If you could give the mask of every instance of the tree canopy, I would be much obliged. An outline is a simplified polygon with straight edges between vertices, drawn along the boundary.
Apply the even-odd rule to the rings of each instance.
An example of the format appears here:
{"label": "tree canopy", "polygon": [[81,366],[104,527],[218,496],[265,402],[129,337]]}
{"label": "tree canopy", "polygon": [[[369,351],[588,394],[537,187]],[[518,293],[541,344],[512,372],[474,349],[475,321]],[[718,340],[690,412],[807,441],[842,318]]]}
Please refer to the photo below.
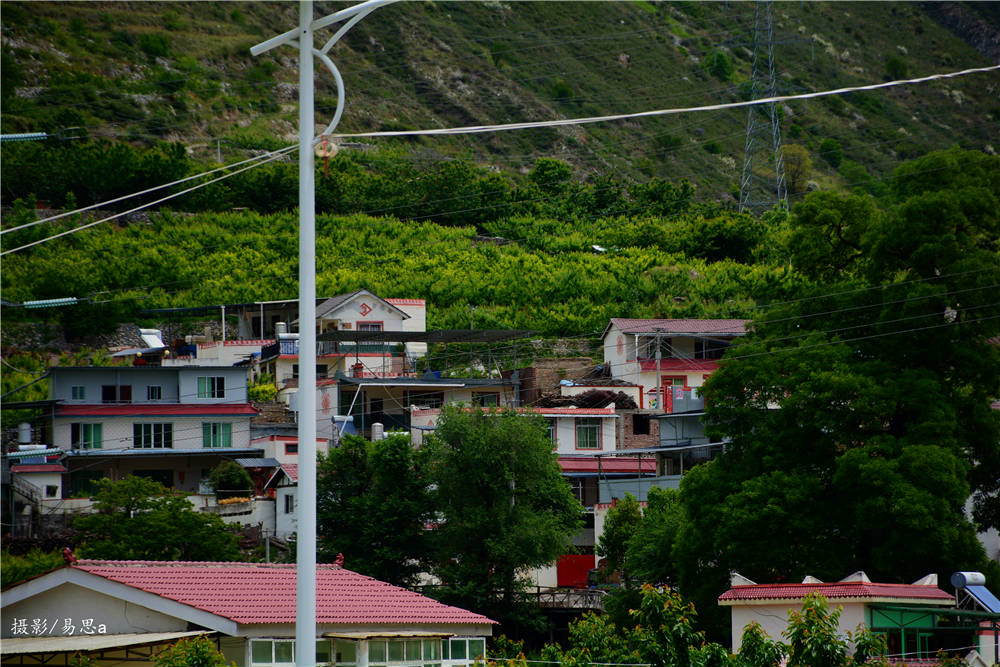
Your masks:
{"label": "tree canopy", "polygon": [[432,518],[431,496],[428,479],[428,458],[426,452],[414,449],[407,436],[392,435],[373,444],[359,437],[346,435],[339,446],[320,459],[317,469],[317,515],[319,558],[331,563],[340,552],[344,555],[346,566],[355,571],[402,586],[412,585],[427,566],[428,548],[426,525]]}
{"label": "tree canopy", "polygon": [[914,161],[897,172],[891,198],[878,202],[866,196],[811,194],[790,218],[789,252],[798,269],[818,282],[799,299],[770,307],[754,320],[751,334],[732,350],[705,387],[709,431],[730,439],[723,457],[691,471],[682,482],[681,497],[686,519],[677,546],[682,586],[708,609],[731,569],[761,581],[794,580],[807,574],[835,579],[860,568],[881,581],[912,581],[927,573],[988,566],[963,506],[973,493],[976,520],[981,529],[999,525],[1000,413],[990,409],[990,400],[1000,394],[1000,351],[994,341],[1000,330],[996,289],[1000,282],[1000,230],[998,226],[1000,159],[953,151]]}
{"label": "tree canopy", "polygon": [[570,547],[570,540],[582,526],[582,508],[563,478],[542,418],[511,411],[488,411],[445,406],[436,429],[427,444],[432,461],[430,478],[436,488],[436,508],[439,520],[432,534],[435,554],[433,571],[444,584],[443,599],[488,615],[503,623],[521,611],[519,595],[523,585],[522,571],[550,564]]}
{"label": "tree canopy", "polygon": [[174,493],[158,482],[143,477],[129,476],[117,481],[102,479],[97,481],[99,489],[93,497],[95,513],[76,518],[75,526],[84,536],[77,553],[82,557],[103,559],[152,560],[230,561],[240,558],[236,536],[218,516],[196,512],[185,497]]}

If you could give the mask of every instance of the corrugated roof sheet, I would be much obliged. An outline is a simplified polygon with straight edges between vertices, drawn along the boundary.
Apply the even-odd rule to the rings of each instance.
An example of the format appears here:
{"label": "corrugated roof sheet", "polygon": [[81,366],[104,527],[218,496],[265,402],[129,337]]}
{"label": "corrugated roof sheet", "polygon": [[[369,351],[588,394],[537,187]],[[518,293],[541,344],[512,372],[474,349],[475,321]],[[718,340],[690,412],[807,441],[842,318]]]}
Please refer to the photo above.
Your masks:
{"label": "corrugated roof sheet", "polygon": [[615,326],[624,333],[637,334],[654,334],[658,332],[664,335],[676,334],[731,335],[744,335],[751,320],[741,319],[652,319],[612,318],[608,327]]}
{"label": "corrugated roof sheet", "polygon": [[218,403],[198,405],[190,404],[171,404],[136,403],[132,404],[110,404],[58,405],[56,409],[56,417],[87,416],[92,417],[143,416],[205,416],[209,415],[228,416],[255,416],[258,412],[250,403]]}
{"label": "corrugated roof sheet", "polygon": [[726,601],[771,600],[799,599],[810,593],[818,593],[829,599],[856,598],[865,598],[913,600],[930,600],[942,602],[954,602],[953,596],[935,586],[862,582],[836,582],[834,583],[811,583],[765,584],[732,587],[718,598],[720,602]]}
{"label": "corrugated roof sheet", "polygon": [[[243,624],[276,623],[294,623],[296,612],[296,569],[294,565],[242,563],[80,560],[74,567],[111,580],[170,599]],[[414,592],[332,565],[317,565],[317,592],[316,619],[318,623],[369,624],[493,624],[491,620],[482,615],[446,605]]]}

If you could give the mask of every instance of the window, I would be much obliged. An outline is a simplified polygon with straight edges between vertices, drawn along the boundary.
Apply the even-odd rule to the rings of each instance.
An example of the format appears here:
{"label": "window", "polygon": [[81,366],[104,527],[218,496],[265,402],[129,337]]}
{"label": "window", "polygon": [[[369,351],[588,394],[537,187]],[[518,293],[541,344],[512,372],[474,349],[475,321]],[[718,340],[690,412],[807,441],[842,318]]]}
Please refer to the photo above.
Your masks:
{"label": "window", "polygon": [[197,379],[197,398],[225,398],[225,378],[221,376],[199,376]]}
{"label": "window", "polygon": [[695,342],[695,359],[721,359],[730,345],[728,342],[713,340],[705,340],[697,339]]}
{"label": "window", "polygon": [[85,400],[86,395],[85,390],[85,386],[71,386],[71,396],[72,400]]}
{"label": "window", "polygon": [[440,409],[444,402],[444,396],[443,392],[434,392],[407,390],[406,397],[406,406],[415,405],[423,408]]}
{"label": "window", "polygon": [[495,393],[481,393],[473,395],[473,404],[478,406],[487,407],[498,407],[499,403],[499,394]]}
{"label": "window", "polygon": [[132,399],[131,385],[102,385],[102,403],[130,403]]}
{"label": "window", "polygon": [[263,639],[263,640],[251,640],[251,664],[256,665],[294,665],[294,640]]}
{"label": "window", "polygon": [[59,489],[58,485],[45,485],[45,498],[53,498],[57,497]]}
{"label": "window", "polygon": [[284,514],[290,514],[294,513],[295,509],[295,496],[290,493],[284,495]]}
{"label": "window", "polygon": [[[326,378],[328,373],[328,365],[324,364],[316,364],[316,378]],[[299,364],[293,364],[292,369],[292,378],[299,378]]]}
{"label": "window", "polygon": [[155,401],[162,400],[162,386],[154,385],[148,385],[146,395],[147,393],[146,399],[149,401]]}
{"label": "window", "polygon": [[102,424],[73,423],[71,426],[71,441],[72,449],[97,449],[102,448]]}
{"label": "window", "polygon": [[[369,664],[375,667],[384,665],[422,667],[439,667],[441,658],[441,640],[436,639],[372,639],[368,641],[369,651]],[[336,650],[338,667],[342,664],[340,642],[337,642]]]}
{"label": "window", "polygon": [[485,657],[485,640],[481,638],[451,638],[453,639],[443,641],[444,649],[442,657],[446,660],[457,661],[466,660],[470,663],[474,662],[478,657]]}
{"label": "window", "polygon": [[632,414],[632,431],[633,435],[648,435],[650,432],[650,415],[646,414]]}
{"label": "window", "polygon": [[136,448],[172,448],[172,423],[135,423],[133,426],[133,446]]}
{"label": "window", "polygon": [[557,440],[556,436],[557,430],[557,419],[551,418],[547,420],[547,428],[550,441],[554,449],[557,445]]}
{"label": "window", "polygon": [[232,423],[203,423],[203,448],[225,448],[232,447]]}
{"label": "window", "polygon": [[576,449],[601,449],[601,444],[600,432],[601,428],[601,418],[578,418],[576,421]]}
{"label": "window", "polygon": [[298,450],[298,442],[292,443],[285,443],[284,450],[286,455],[297,454]]}
{"label": "window", "polygon": [[381,332],[383,329],[383,322],[356,322],[356,330],[358,331]]}

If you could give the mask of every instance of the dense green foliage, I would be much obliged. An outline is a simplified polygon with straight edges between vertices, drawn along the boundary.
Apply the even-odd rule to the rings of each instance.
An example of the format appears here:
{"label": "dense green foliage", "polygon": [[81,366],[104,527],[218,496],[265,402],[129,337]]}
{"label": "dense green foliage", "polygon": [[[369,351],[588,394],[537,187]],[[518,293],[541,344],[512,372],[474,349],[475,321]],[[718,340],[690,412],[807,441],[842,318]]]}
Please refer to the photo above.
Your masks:
{"label": "dense green foliage", "polygon": [[209,472],[209,482],[217,498],[221,499],[250,496],[252,492],[252,480],[246,469],[231,459],[224,459]]}
{"label": "dense green foliage", "polygon": [[628,545],[636,534],[641,521],[641,516],[638,501],[628,492],[625,497],[617,502],[608,513],[605,519],[604,528],[595,548],[595,553],[606,561],[604,571],[608,573],[617,571],[620,573],[621,583],[626,587],[632,587],[631,571],[626,566],[626,556]]}
{"label": "dense green foliage", "polygon": [[[1000,392],[1000,350],[989,341],[1000,333],[995,293],[1000,280],[1000,160],[953,151],[921,159],[898,169],[890,197],[880,203],[860,195],[815,194],[796,209],[790,221],[789,252],[798,270],[824,284],[795,301],[772,307],[755,319],[752,335],[731,350],[724,365],[706,383],[707,420],[713,432],[732,438],[723,457],[691,471],[681,483],[681,497],[685,518],[674,549],[683,588],[709,615],[731,569],[759,581],[800,578],[808,574],[831,580],[861,568],[878,581],[912,581],[931,571],[945,575],[956,568],[989,568],[975,530],[998,525],[997,474],[1000,469],[1000,414],[989,405]],[[967,519],[963,507],[972,493],[976,525]]]}
{"label": "dense green foliage", "polygon": [[425,526],[431,520],[433,507],[428,484],[428,458],[425,450],[415,450],[406,436],[392,435],[375,443],[348,434],[327,456],[320,458],[317,469],[317,504],[318,560],[332,563],[338,554],[343,554],[346,566],[355,571],[401,586],[412,586],[420,573],[426,571],[429,549]]}
{"label": "dense green foliage", "polygon": [[563,479],[542,418],[511,412],[485,411],[446,407],[434,432],[425,445],[432,461],[430,479],[435,486],[435,506],[440,522],[431,534],[433,541],[433,573],[444,583],[439,595],[443,601],[486,614],[501,623],[516,621],[523,623],[538,612],[520,598],[525,570],[550,564],[568,549],[570,541],[582,525],[582,508]]}
{"label": "dense green foliage", "polygon": [[4,549],[0,556],[0,588],[5,588],[21,581],[63,566],[65,564],[62,554],[57,551],[45,552],[36,548],[22,556],[15,555]]}
{"label": "dense green foliage", "polygon": [[80,557],[102,559],[145,560],[231,561],[239,558],[236,537],[218,516],[196,512],[184,496],[173,494],[159,483],[145,478],[129,476],[117,481],[103,479],[98,481],[99,490],[93,497],[95,513],[76,518],[75,528],[83,534],[83,540],[77,552]]}
{"label": "dense green foliage", "polygon": [[236,663],[227,663],[225,657],[212,640],[207,637],[201,636],[182,639],[156,655],[154,663],[155,667],[228,667]]}

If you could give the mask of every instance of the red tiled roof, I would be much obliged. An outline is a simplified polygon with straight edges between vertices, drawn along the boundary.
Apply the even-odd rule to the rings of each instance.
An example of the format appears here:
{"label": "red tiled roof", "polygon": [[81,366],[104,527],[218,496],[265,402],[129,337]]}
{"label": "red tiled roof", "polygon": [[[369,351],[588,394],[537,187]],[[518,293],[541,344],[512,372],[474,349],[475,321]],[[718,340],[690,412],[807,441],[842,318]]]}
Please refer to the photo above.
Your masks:
{"label": "red tiled roof", "polygon": [[[296,570],[295,565],[251,563],[80,560],[74,567],[108,579],[188,605],[242,624],[275,623],[294,623],[296,614]],[[316,623],[368,624],[493,624],[491,620],[482,615],[446,605],[414,592],[332,565],[317,565],[317,583]]]}
{"label": "red tiled roof", "polygon": [[948,601],[954,602],[953,596],[935,586],[925,585],[860,582],[837,582],[833,583],[765,584],[739,586],[735,586],[717,598],[721,601],[777,600],[799,599],[810,593],[816,592],[829,599],[864,598]]}
{"label": "red tiled roof", "polygon": [[64,466],[58,463],[50,463],[48,464],[27,464],[11,465],[10,471],[16,473],[64,473],[68,471]]}
{"label": "red tiled roof", "polygon": [[56,417],[68,417],[85,416],[89,417],[148,416],[254,416],[258,414],[258,410],[248,403],[177,404],[135,403],[131,404],[114,404],[58,405],[56,409]]}
{"label": "red tiled roof", "polygon": [[747,325],[752,321],[744,319],[648,319],[612,318],[604,333],[606,335],[611,326],[615,326],[624,333],[647,333],[651,334],[659,332],[665,335],[676,334],[688,334],[743,335],[746,331]]}
{"label": "red tiled roof", "polygon": [[281,467],[291,480],[297,482],[298,470],[298,464],[282,464]]}
{"label": "red tiled roof", "polygon": [[[640,461],[637,457],[633,458],[615,457],[601,458],[599,471],[607,473],[636,473],[640,468]],[[589,457],[585,458],[559,457],[559,464],[563,471],[568,473],[573,472],[598,472],[598,459]],[[641,471],[645,474],[652,474],[656,472],[656,461],[652,457],[641,459]]]}

